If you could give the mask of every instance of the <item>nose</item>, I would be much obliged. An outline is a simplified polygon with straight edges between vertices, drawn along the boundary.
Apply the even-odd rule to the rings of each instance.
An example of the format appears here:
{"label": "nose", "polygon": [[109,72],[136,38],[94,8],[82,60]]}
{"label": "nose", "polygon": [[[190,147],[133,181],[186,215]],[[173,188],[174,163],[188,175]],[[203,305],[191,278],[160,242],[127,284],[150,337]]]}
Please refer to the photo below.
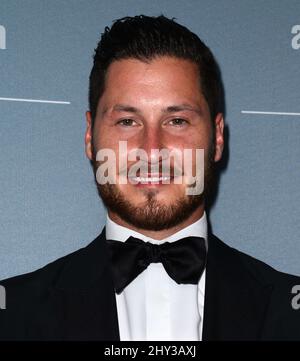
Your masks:
{"label": "nose", "polygon": [[145,128],[141,139],[141,147],[147,154],[148,162],[152,164],[153,164],[157,163],[163,160],[164,156],[164,153],[162,159],[159,155],[159,152],[163,149],[165,149],[164,138],[164,136],[161,128],[157,125],[152,125],[154,126],[149,126]]}

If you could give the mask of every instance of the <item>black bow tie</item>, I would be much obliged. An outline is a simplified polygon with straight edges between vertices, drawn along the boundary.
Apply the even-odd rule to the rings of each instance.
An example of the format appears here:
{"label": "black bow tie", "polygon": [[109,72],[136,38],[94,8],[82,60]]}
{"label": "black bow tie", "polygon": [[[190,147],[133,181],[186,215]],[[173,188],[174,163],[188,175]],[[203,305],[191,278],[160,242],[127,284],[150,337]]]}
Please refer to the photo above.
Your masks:
{"label": "black bow tie", "polygon": [[156,263],[161,262],[169,276],[179,284],[197,284],[203,272],[206,262],[206,250],[204,238],[196,237],[187,237],[171,243],[168,242],[158,245],[143,241],[134,237],[129,237],[126,242],[122,242],[114,240],[106,240],[112,263],[112,271],[115,289],[118,294],[122,292],[124,288],[142,272],[147,268],[150,263]]}

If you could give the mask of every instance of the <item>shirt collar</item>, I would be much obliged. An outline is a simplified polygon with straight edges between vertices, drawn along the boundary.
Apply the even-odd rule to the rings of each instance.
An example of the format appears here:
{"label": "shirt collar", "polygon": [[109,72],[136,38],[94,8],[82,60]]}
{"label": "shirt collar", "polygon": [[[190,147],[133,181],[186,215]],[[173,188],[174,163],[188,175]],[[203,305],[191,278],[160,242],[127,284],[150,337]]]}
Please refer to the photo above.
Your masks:
{"label": "shirt collar", "polygon": [[107,213],[106,222],[106,239],[118,240],[119,241],[124,242],[131,236],[138,238],[146,242],[149,242],[155,244],[161,244],[165,242],[173,242],[185,237],[193,236],[197,237],[201,237],[205,238],[206,248],[208,248],[207,233],[207,221],[206,212],[204,211],[203,216],[190,225],[182,229],[168,237],[162,240],[156,240],[146,236],[140,233],[120,225],[110,219],[109,215]]}

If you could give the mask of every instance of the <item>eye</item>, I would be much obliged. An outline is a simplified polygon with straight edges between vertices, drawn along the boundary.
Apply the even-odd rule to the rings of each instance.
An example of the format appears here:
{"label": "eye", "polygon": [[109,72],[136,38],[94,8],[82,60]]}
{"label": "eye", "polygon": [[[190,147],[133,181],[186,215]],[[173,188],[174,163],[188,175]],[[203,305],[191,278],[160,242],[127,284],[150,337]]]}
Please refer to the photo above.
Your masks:
{"label": "eye", "polygon": [[179,118],[172,118],[174,119],[170,120],[170,123],[172,123],[172,125],[178,126],[182,126],[188,123],[185,119]]}
{"label": "eye", "polygon": [[129,118],[125,118],[125,119],[120,120],[116,123],[122,126],[129,127],[134,126],[138,125],[137,124],[134,120]]}

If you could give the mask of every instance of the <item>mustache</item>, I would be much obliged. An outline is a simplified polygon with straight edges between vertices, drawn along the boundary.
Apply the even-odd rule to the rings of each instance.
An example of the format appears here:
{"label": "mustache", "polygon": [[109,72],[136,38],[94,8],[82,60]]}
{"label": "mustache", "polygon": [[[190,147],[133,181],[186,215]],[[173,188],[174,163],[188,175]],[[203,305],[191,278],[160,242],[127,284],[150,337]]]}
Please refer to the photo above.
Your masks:
{"label": "mustache", "polygon": [[162,164],[155,165],[149,164],[141,164],[138,162],[119,168],[118,174],[121,176],[129,176],[131,175],[145,177],[158,175],[161,176],[165,176],[174,177],[183,175],[182,169],[179,167],[170,166],[166,166]]}
{"label": "mustache", "polygon": [[161,149],[152,149],[150,157],[149,159],[149,154],[142,149],[134,148],[129,151],[128,154],[120,154],[119,173],[120,176],[125,175],[129,173],[135,176],[164,176],[173,177],[182,175],[182,153],[180,149],[174,149],[170,150],[165,148]]}

